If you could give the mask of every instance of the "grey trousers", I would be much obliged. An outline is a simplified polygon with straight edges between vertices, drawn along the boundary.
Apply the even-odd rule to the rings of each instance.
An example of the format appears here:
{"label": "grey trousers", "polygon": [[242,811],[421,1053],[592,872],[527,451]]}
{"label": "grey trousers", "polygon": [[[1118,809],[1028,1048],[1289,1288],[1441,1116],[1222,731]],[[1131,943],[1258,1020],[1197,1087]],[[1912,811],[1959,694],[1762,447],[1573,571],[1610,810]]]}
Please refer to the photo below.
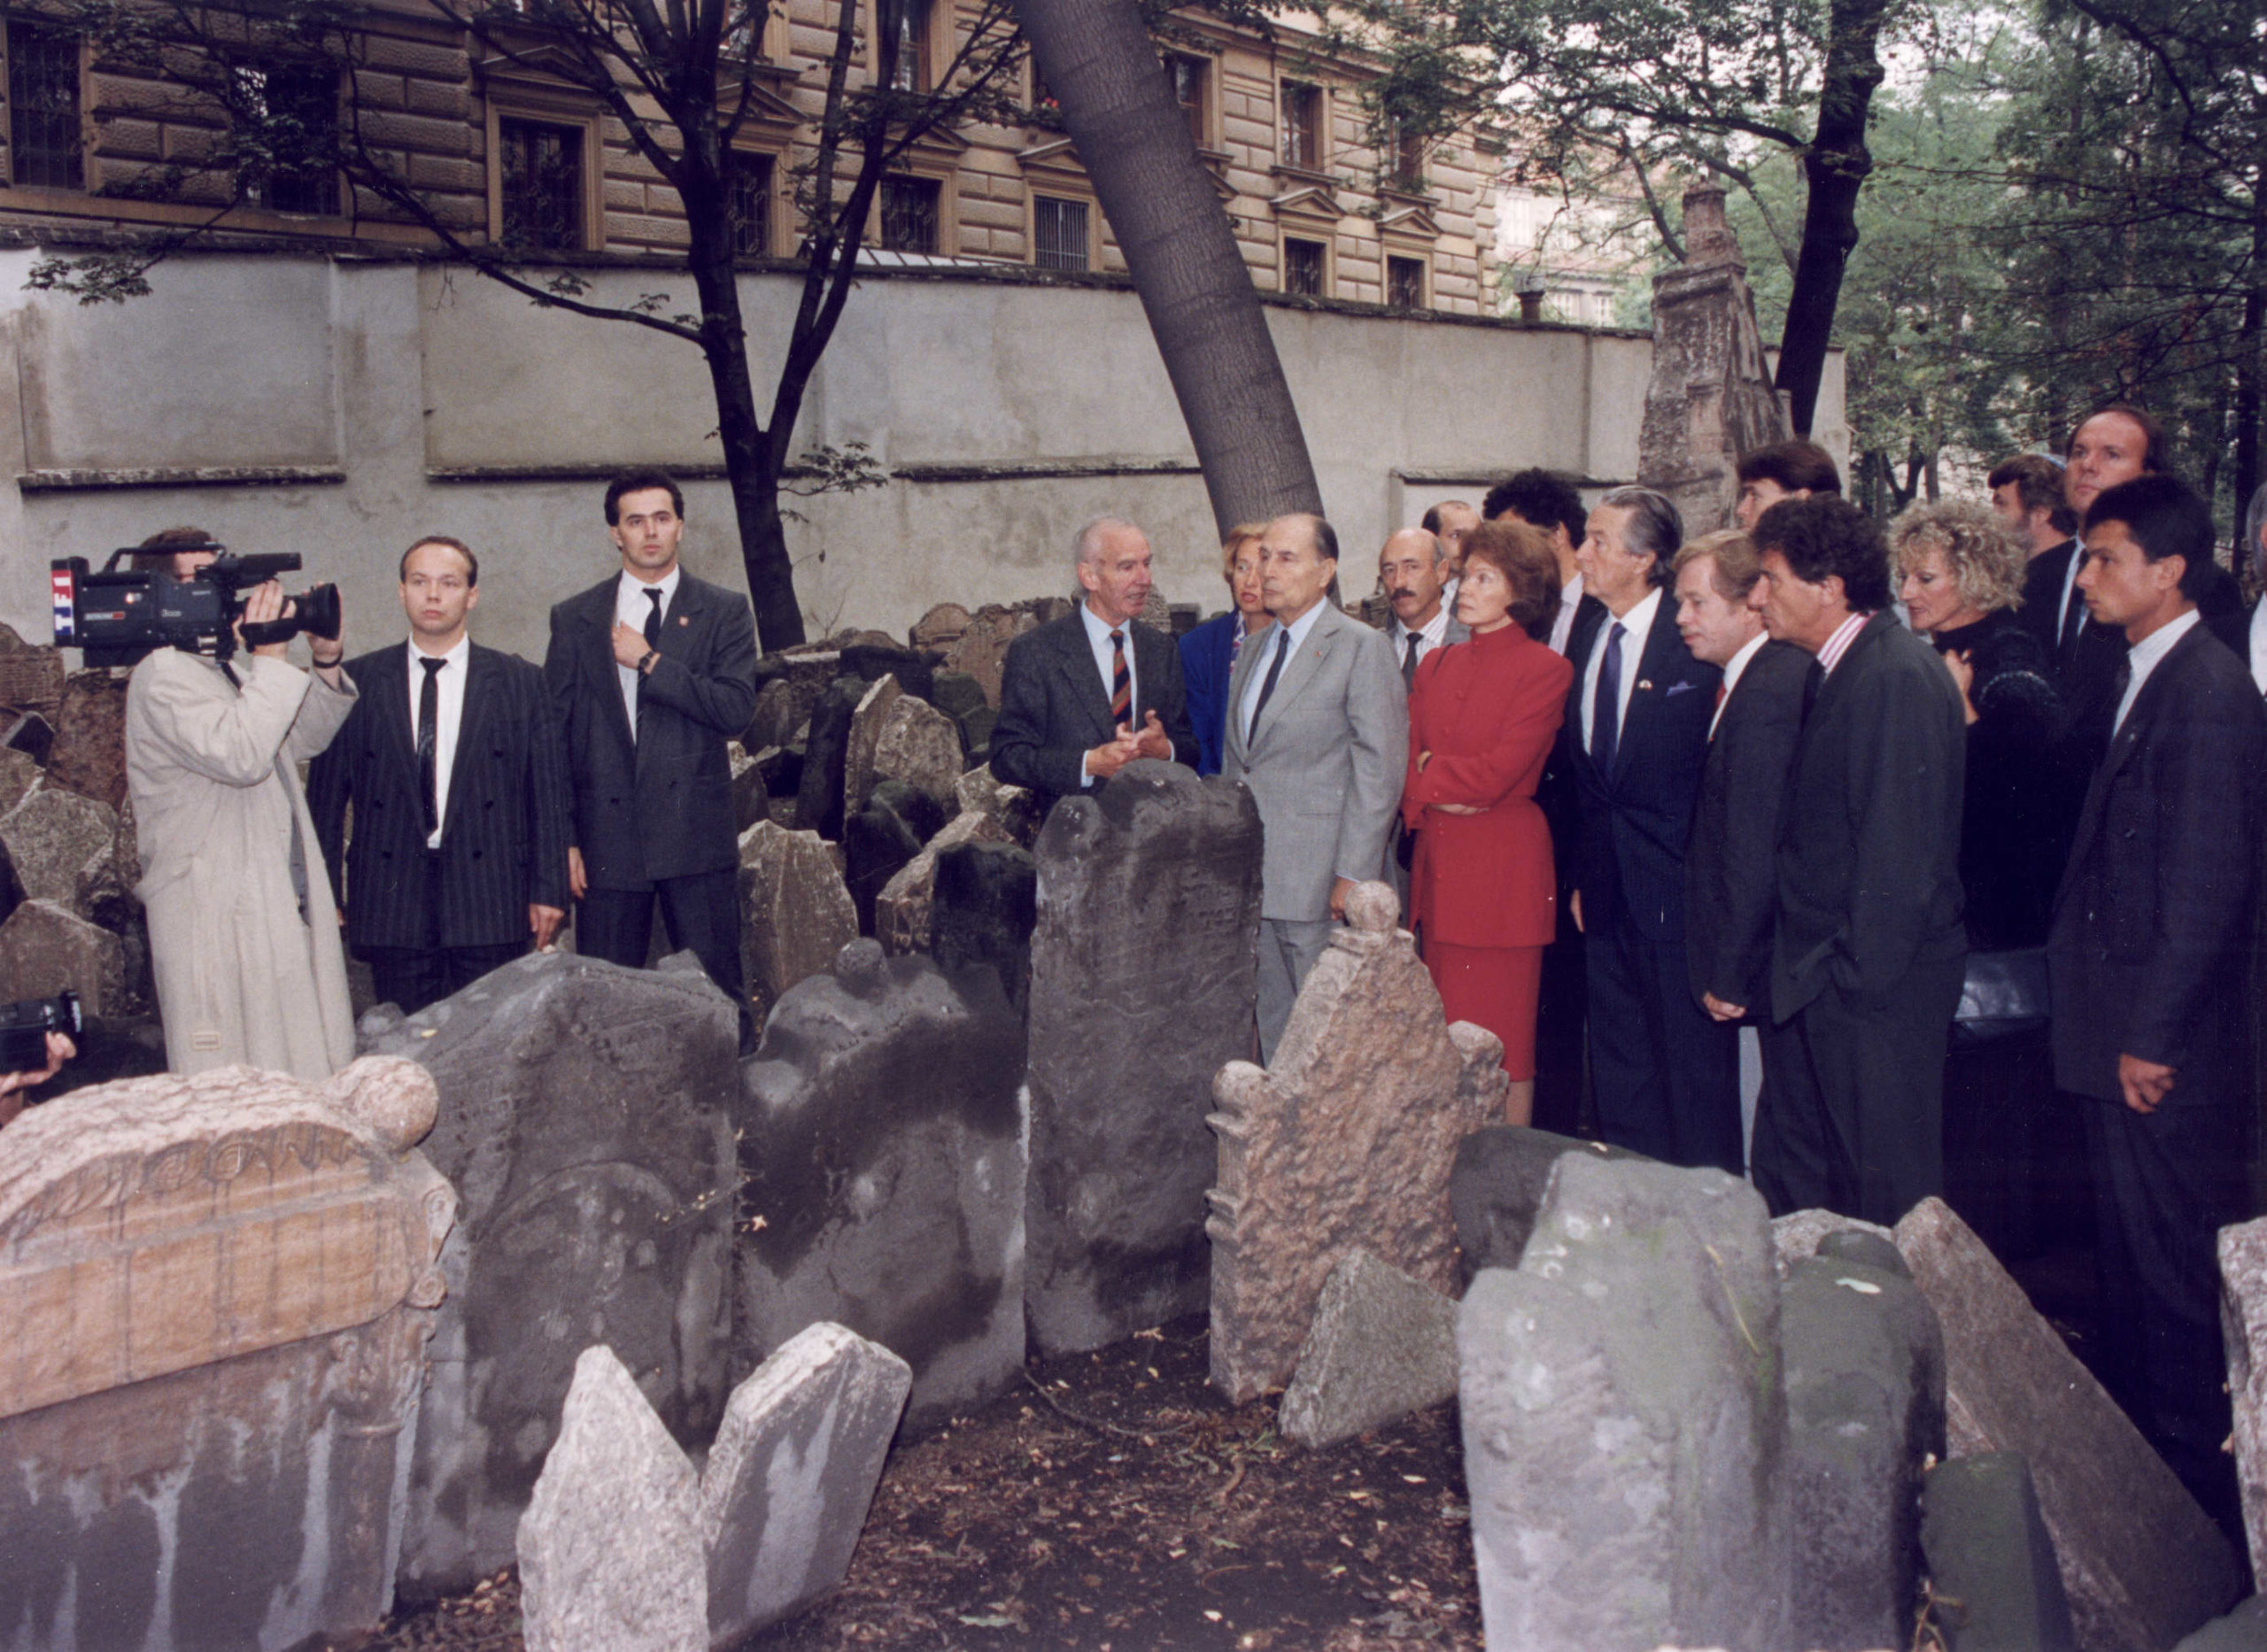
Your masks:
{"label": "grey trousers", "polygon": [[1263,919],[1260,925],[1257,988],[1257,1015],[1263,1062],[1272,1064],[1273,1053],[1286,1025],[1301,985],[1327,945],[1337,921],[1327,917],[1312,921]]}

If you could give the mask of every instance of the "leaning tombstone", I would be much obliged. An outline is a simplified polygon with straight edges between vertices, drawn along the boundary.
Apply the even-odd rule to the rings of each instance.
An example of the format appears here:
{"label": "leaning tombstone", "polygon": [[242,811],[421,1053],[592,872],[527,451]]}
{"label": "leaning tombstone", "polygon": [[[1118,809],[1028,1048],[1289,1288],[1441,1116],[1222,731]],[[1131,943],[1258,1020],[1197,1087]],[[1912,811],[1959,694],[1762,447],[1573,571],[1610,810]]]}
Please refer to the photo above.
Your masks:
{"label": "leaning tombstone", "polygon": [[1037,870],[1033,855],[1014,845],[974,839],[939,850],[932,882],[930,947],[940,967],[950,974],[974,964],[993,969],[1019,1017],[1027,1006],[1032,939],[1036,923]]}
{"label": "leaning tombstone", "polygon": [[402,1526],[398,1493],[418,1420],[425,1344],[445,1286],[437,1260],[456,1197],[415,1145],[435,1118],[433,1081],[408,1061],[365,1058],[320,1086],[244,1067],[129,1079],[76,1091],[28,1111],[0,1134],[0,1290],[9,1332],[0,1349],[0,1633],[8,1646],[76,1652],[193,1645],[259,1649],[345,1642],[375,1631],[391,1610]]}
{"label": "leaning tombstone", "polygon": [[945,974],[925,957],[885,958],[878,943],[861,939],[843,948],[832,969],[801,983],[771,1012],[758,1053],[743,1065],[735,1122],[744,1176],[736,1240],[735,1369],[750,1370],[809,1325],[830,1320],[903,1355],[914,1370],[908,1422],[926,1428],[999,1395],[1017,1382],[1025,1356],[1023,1031],[989,969]]}
{"label": "leaning tombstone", "polygon": [[938,854],[964,842],[1007,842],[1007,832],[995,817],[972,809],[957,814],[885,884],[875,900],[874,936],[892,955],[930,950]]}
{"label": "leaning tombstone", "polygon": [[50,900],[25,900],[0,925],[0,1002],[50,997],[69,989],[79,992],[83,1014],[98,1018],[126,1013],[129,1001],[128,967],[122,938]]}
{"label": "leaning tombstone", "polygon": [[800,776],[796,814],[801,824],[830,840],[839,838],[844,815],[844,791],[853,719],[870,686],[862,677],[840,677],[829,683],[815,703],[809,716],[803,766]]}
{"label": "leaning tombstone", "polygon": [[[2217,1257],[2221,1278],[2221,1317],[2232,1409],[2232,1444],[2250,1559],[2255,1578],[2267,1577],[2267,1218],[2222,1228],[2217,1237]],[[7,928],[0,925],[0,942],[4,942]]]}
{"label": "leaning tombstone", "polygon": [[903,697],[903,691],[895,676],[886,675],[871,683],[855,706],[846,735],[842,808],[846,819],[864,807],[875,780],[874,757],[883,730],[896,702]]}
{"label": "leaning tombstone", "polygon": [[81,874],[97,857],[114,852],[118,836],[118,814],[112,807],[50,784],[34,788],[0,820],[0,835],[27,899],[50,900],[76,910]]}
{"label": "leaning tombstone", "polygon": [[1492,1652],[1679,1646],[1773,1652],[1804,1644],[1790,1633],[1791,1571],[1785,1477],[1786,1413],[1779,1376],[1778,1290],[1766,1208],[1752,1187],[1719,1171],[1563,1156],[1520,1267],[1482,1270],[1458,1309],[1459,1402],[1473,1535],[1486,1643]]}
{"label": "leaning tombstone", "polygon": [[1204,1306],[1211,1285],[1204,1206],[1217,1157],[1205,1117],[1213,1074],[1251,1047],[1262,836],[1257,807],[1246,788],[1170,763],[1141,759],[1126,766],[1097,797],[1068,797],[1056,807],[1037,843],[1039,907],[1031,953],[1030,1034],[1031,1176],[1026,1196],[1026,1306],[1034,1342],[1048,1355],[1094,1349]]}
{"label": "leaning tombstone", "polygon": [[2000,1452],[1955,1457],[1931,1469],[1923,1479],[1921,1540],[1930,1579],[1933,1619],[1948,1652],[2000,1652],[2014,1647],[2030,1652],[2078,1652],[2077,1640],[2052,1539],[2046,1527],[2028,1468],[2019,1453]]}
{"label": "leaning tombstone", "polygon": [[1341,1260],[1327,1279],[1277,1417],[1281,1435],[1309,1447],[1319,1447],[1369,1432],[1454,1396],[1457,1391],[1456,1301],[1358,1248]]}
{"label": "leaning tombstone", "polygon": [[1517,1267],[1559,1158],[1570,1152],[1604,1159],[1643,1159],[1631,1150],[1526,1127],[1494,1123],[1473,1131],[1458,1144],[1449,1187],[1460,1262],[1461,1283],[1466,1284],[1483,1267]]}
{"label": "leaning tombstone", "polygon": [[759,821],[742,833],[738,843],[743,977],[761,1014],[801,980],[827,969],[839,948],[858,936],[858,915],[841,871],[827,845],[812,830],[789,830],[770,821]]}
{"label": "leaning tombstone", "polygon": [[739,1076],[736,1007],[696,969],[635,969],[553,952],[524,957],[369,1039],[370,1048],[417,1060],[438,1082],[442,1111],[426,1151],[464,1193],[464,1216],[442,1258],[452,1290],[431,1348],[432,1373],[410,1479],[401,1587],[421,1600],[465,1588],[511,1562],[519,1518],[553,1440],[580,1348],[602,1341],[641,1376],[662,1421],[682,1445],[710,1439],[729,1392],[731,1227],[739,1171],[731,1130]]}
{"label": "leaning tombstone", "polygon": [[1336,930],[1301,989],[1271,1068],[1234,1059],[1214,1078],[1217,1184],[1211,1193],[1211,1381],[1238,1404],[1288,1379],[1327,1276],[1357,1247],[1445,1294],[1457,1288],[1457,1245],[1449,1190],[1457,1143],[1500,1111],[1507,1084],[1498,1039],[1471,1023],[1446,1023],[1440,999],[1407,931],[1396,929],[1398,900],[1388,884],[1363,883],[1346,899],[1347,927]]}

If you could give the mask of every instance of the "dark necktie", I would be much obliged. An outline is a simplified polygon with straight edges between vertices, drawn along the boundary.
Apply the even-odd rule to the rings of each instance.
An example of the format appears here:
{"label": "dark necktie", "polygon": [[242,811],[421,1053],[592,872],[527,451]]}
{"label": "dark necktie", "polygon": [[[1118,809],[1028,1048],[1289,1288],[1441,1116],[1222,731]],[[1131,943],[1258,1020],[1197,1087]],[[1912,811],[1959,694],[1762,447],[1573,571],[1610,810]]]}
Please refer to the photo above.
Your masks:
{"label": "dark necktie", "polygon": [[1278,682],[1288,652],[1288,627],[1279,621],[1278,625],[1278,642],[1255,706],[1247,735],[1247,745],[1255,738],[1261,716]]}
{"label": "dark necktie", "polygon": [[437,791],[437,675],[446,662],[444,659],[421,657],[418,661],[425,675],[420,689],[416,745],[421,785],[421,802],[425,838],[429,841],[440,823]]}
{"label": "dark necktie", "polygon": [[1618,728],[1622,639],[1626,630],[1619,621],[1613,623],[1595,688],[1591,714],[1591,755],[1601,774],[1612,776],[1618,746]]}
{"label": "dark necktie", "polygon": [[1803,688],[1801,706],[1802,719],[1806,723],[1825,678],[1824,667],[1814,658],[1807,668]]}
{"label": "dark necktie", "polygon": [[1132,685],[1130,671],[1125,651],[1123,629],[1113,629],[1108,634],[1112,648],[1110,715],[1114,727],[1130,724],[1132,709]]}
{"label": "dark necktie", "polygon": [[645,639],[649,648],[657,648],[661,634],[662,592],[658,586],[648,586],[644,592],[651,606],[643,628]]}
{"label": "dark necktie", "polygon": [[2130,654],[2120,660],[2110,683],[2108,704],[2112,713],[2113,725],[2112,738],[2123,724],[2118,715],[2132,680],[2132,668]]}
{"label": "dark necktie", "polygon": [[2069,604],[2058,641],[2057,663],[2067,667],[2086,616],[2082,595],[2073,584],[2070,593]]}
{"label": "dark necktie", "polygon": [[1412,690],[1419,657],[1419,633],[1410,632],[1406,637],[1402,669],[1405,690]]}

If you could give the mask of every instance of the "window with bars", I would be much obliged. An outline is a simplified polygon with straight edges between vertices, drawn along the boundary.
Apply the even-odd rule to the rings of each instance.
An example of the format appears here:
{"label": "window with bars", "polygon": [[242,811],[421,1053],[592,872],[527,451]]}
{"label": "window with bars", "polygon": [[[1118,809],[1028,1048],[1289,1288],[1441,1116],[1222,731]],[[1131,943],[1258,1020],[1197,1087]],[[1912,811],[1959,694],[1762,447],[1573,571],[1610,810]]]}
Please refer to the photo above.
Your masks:
{"label": "window with bars", "polygon": [[12,19],[6,25],[11,182],[19,187],[84,189],[79,40],[63,29]]}
{"label": "window with bars", "polygon": [[886,251],[934,255],[940,251],[941,184],[936,180],[909,177],[885,177],[881,188],[881,246]]}
{"label": "window with bars", "polygon": [[532,251],[579,250],[584,246],[584,129],[509,116],[499,120],[502,240],[507,246]]}
{"label": "window with bars", "polygon": [[1037,196],[1033,197],[1033,263],[1040,268],[1079,272],[1088,270],[1088,204],[1083,201]]}
{"label": "window with bars", "polygon": [[333,215],[339,211],[339,179],[329,158],[337,151],[337,81],[332,70],[306,66],[237,66],[233,72],[237,105],[249,121],[238,138],[245,151],[238,164],[242,199],[284,213]]}
{"label": "window with bars", "polygon": [[1387,261],[1387,304],[1393,308],[1419,309],[1425,307],[1425,261],[1420,259],[1389,256]]}
{"label": "window with bars", "polygon": [[1286,166],[1309,171],[1324,169],[1324,91],[1320,87],[1286,81],[1281,87],[1281,106],[1283,120],[1283,161]]}
{"label": "window with bars", "polygon": [[929,0],[896,0],[898,8],[895,19],[896,52],[891,85],[899,91],[916,92],[929,90],[927,59],[929,25]]}
{"label": "window with bars", "polygon": [[737,154],[737,167],[729,188],[727,208],[734,255],[763,257],[770,252],[770,229],[774,161],[770,155]]}
{"label": "window with bars", "polygon": [[1201,150],[1210,147],[1206,120],[1206,80],[1211,66],[1207,58],[1184,54],[1174,54],[1166,60],[1176,99],[1183,112],[1195,146]]}
{"label": "window with bars", "polygon": [[1287,237],[1283,243],[1284,262],[1283,290],[1296,296],[1325,297],[1327,249],[1322,242]]}

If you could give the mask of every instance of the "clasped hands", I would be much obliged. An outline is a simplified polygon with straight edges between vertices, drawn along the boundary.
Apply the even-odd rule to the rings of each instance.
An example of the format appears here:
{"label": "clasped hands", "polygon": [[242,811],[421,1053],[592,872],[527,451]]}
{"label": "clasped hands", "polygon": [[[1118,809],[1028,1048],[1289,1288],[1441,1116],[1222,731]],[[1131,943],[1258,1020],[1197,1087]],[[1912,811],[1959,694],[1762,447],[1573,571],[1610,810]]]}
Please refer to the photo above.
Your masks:
{"label": "clasped hands", "polygon": [[[1427,807],[1446,814],[1469,816],[1486,812],[1482,808],[1474,806],[1436,802],[1428,804]],[[1416,764],[1417,772],[1421,775],[1434,754],[1428,749],[1419,753]]]}
{"label": "clasped hands", "polygon": [[1085,773],[1097,779],[1110,778],[1126,763],[1141,757],[1172,761],[1173,749],[1154,709],[1146,714],[1143,726],[1138,731],[1127,724],[1120,724],[1112,740],[1088,750],[1085,755]]}

